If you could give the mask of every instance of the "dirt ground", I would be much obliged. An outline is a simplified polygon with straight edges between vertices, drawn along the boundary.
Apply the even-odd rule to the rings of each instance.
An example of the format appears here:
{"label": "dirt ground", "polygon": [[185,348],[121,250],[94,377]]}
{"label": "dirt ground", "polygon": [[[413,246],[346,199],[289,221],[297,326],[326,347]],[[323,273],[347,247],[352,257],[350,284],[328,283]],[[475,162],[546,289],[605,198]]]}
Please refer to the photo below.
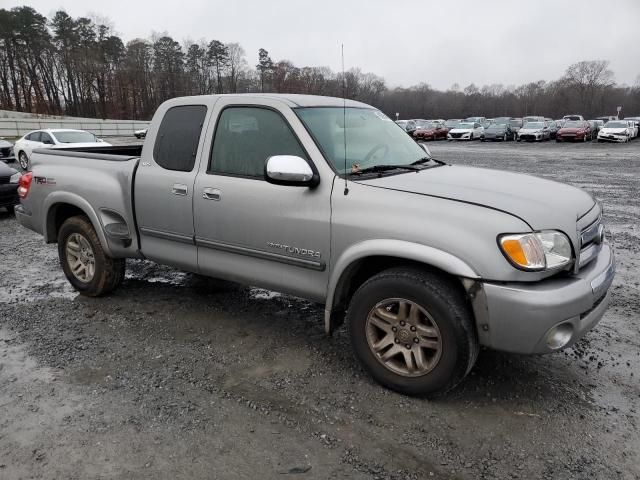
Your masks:
{"label": "dirt ground", "polygon": [[435,156],[449,162],[525,172],[583,187],[604,203],[605,221],[619,261],[612,303],[601,323],[574,347],[553,355],[528,357],[483,350],[473,371],[455,391],[438,401],[404,397],[381,388],[366,375],[353,357],[344,329],[331,339],[323,334],[321,306],[265,290],[224,285],[143,261],[129,261],[125,285],[108,298],[91,299],[78,296],[68,285],[58,264],[56,245],[45,245],[40,237],[18,225],[13,217],[0,211],[0,479],[36,478],[207,479],[273,478],[438,479],[514,478],[529,479],[640,479],[640,140],[624,145],[582,144],[454,144],[443,142],[429,144]]}

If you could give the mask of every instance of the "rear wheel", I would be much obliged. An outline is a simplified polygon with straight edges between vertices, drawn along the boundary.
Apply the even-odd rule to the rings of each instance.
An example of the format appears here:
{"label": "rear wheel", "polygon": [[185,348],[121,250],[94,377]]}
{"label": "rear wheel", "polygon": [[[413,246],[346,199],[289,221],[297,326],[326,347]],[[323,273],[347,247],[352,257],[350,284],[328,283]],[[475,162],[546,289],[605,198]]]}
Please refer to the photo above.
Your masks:
{"label": "rear wheel", "polygon": [[471,313],[463,293],[453,282],[434,273],[415,269],[391,269],[374,276],[363,284],[354,295],[350,303],[347,316],[351,341],[356,355],[373,378],[384,386],[402,393],[412,395],[429,395],[442,394],[456,386],[470,370],[475,362],[479,348]]}
{"label": "rear wheel", "polygon": [[68,219],[62,224],[58,234],[58,248],[59,258],[65,275],[74,288],[83,295],[95,297],[109,293],[122,283],[125,273],[125,260],[110,258],[104,251],[95,230],[86,216],[76,216]]}

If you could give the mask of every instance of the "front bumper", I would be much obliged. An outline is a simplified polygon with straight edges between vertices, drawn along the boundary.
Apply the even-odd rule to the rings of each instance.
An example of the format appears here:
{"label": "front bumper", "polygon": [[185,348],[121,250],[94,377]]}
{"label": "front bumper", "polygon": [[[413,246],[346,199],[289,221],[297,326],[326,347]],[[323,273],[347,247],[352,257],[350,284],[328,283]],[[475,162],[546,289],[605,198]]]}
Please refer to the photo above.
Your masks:
{"label": "front bumper", "polygon": [[597,138],[598,140],[602,141],[619,142],[624,143],[627,139],[628,138],[624,135],[608,134],[599,134]]}
{"label": "front bumper", "polygon": [[597,258],[580,270],[578,274],[568,277],[556,277],[536,283],[502,283],[486,282],[472,295],[472,299],[480,343],[493,349],[522,354],[547,353],[558,350],[549,346],[547,340],[548,336],[553,329],[561,324],[572,331],[569,341],[561,348],[572,345],[597,324],[604,314],[609,302],[610,295],[609,291],[615,272],[615,261],[613,251],[609,244],[603,244]]}
{"label": "front bumper", "polygon": [[[485,132],[484,135],[484,139],[487,140],[497,140],[501,141],[504,139],[505,133],[505,132],[496,133],[490,132]],[[509,135],[507,135],[508,139]]]}
{"label": "front bumper", "polygon": [[518,137],[520,140],[529,141],[539,141],[543,138],[542,134],[533,134],[525,133],[523,134],[519,134]]}

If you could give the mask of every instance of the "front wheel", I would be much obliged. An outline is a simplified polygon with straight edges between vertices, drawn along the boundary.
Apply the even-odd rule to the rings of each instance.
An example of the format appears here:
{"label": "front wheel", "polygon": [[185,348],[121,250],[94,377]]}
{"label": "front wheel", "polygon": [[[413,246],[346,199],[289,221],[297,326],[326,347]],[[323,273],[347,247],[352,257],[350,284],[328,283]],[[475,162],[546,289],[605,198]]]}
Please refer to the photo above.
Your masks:
{"label": "front wheel", "polygon": [[25,152],[21,151],[18,156],[18,161],[20,165],[23,170],[27,170],[28,168],[28,158]]}
{"label": "front wheel", "polygon": [[366,281],[355,293],[350,303],[347,316],[351,341],[356,355],[373,378],[384,386],[407,395],[433,395],[445,393],[456,386],[471,369],[475,362],[479,349],[471,312],[460,286],[432,272],[405,268],[385,270]]}
{"label": "front wheel", "polygon": [[58,234],[58,252],[61,265],[68,280],[79,293],[86,296],[96,297],[109,293],[122,283],[125,273],[125,260],[112,258],[106,255],[94,228],[86,216],[76,216],[68,219],[62,224]]}

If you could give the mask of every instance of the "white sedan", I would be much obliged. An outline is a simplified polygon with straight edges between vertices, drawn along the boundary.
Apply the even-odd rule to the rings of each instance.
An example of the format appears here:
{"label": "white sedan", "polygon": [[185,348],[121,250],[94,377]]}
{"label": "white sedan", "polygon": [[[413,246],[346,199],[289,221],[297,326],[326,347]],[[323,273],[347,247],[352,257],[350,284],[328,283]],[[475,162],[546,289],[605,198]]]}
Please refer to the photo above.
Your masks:
{"label": "white sedan", "polygon": [[111,145],[91,133],[83,130],[61,129],[44,129],[30,132],[15,142],[14,147],[14,152],[21,167],[26,170],[29,164],[29,160],[34,149],[43,148],[89,147],[102,146],[108,146]]}
{"label": "white sedan", "polygon": [[481,139],[484,134],[484,128],[480,123],[476,122],[461,122],[447,133],[447,140],[468,140]]}
{"label": "white sedan", "polygon": [[614,120],[606,123],[598,132],[598,142],[608,141],[615,142],[628,142],[633,136],[632,128],[627,120]]}

